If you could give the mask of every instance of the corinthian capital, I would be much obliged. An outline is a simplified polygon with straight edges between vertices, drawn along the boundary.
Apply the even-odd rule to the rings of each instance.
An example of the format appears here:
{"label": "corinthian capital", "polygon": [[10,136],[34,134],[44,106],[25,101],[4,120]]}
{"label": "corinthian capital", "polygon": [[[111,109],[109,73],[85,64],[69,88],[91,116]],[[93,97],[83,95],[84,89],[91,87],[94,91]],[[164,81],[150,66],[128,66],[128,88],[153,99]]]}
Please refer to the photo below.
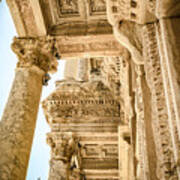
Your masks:
{"label": "corinthian capital", "polygon": [[13,42],[11,46],[13,51],[15,52],[19,59],[18,64],[17,62],[17,67],[21,67],[26,68],[34,66],[36,66],[43,70],[45,72],[55,72],[57,69],[57,59],[59,56],[57,52],[55,39],[51,38],[53,37],[45,36],[47,37],[33,38],[19,38],[15,37]]}

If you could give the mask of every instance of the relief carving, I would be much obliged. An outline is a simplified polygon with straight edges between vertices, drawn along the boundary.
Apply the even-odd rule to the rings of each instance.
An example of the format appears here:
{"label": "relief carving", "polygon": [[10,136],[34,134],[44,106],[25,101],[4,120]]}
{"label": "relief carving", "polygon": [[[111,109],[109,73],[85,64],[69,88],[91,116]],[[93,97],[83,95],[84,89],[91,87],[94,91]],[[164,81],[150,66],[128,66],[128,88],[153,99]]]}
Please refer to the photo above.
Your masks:
{"label": "relief carving", "polygon": [[85,144],[84,146],[83,157],[88,158],[116,158],[118,155],[118,148],[117,144]]}
{"label": "relief carving", "polygon": [[53,118],[58,117],[62,117],[66,118],[71,117],[77,117],[75,118],[82,117],[83,114],[86,117],[119,117],[120,115],[120,107],[119,102],[113,99],[113,95],[109,89],[109,88],[105,86],[100,80],[93,82],[81,82],[75,81],[71,83],[70,81],[61,82],[59,86],[59,89],[50,95],[43,103],[43,107],[47,116],[52,116]]}
{"label": "relief carving", "polygon": [[58,0],[59,5],[61,14],[63,15],[66,14],[66,15],[69,14],[78,14],[78,0]]}
{"label": "relief carving", "polygon": [[155,28],[155,24],[148,25],[144,26],[144,43],[145,59],[145,63],[146,79],[152,94],[152,101],[153,119],[154,117],[153,124],[153,129],[156,139],[156,151],[159,156],[158,157],[158,168],[159,173],[158,175],[160,179],[164,178],[166,179],[173,178],[178,179],[177,174],[177,169],[173,167],[177,166],[176,165],[174,157],[172,150],[173,149],[172,144],[169,125],[168,124],[168,117],[169,119],[166,103],[164,91],[163,86],[162,72],[160,62],[158,49],[157,44],[156,33]]}
{"label": "relief carving", "polygon": [[106,4],[105,0],[92,0],[88,1],[90,2],[89,6],[90,4],[90,8],[91,12],[89,12],[93,14],[94,13],[102,13],[102,11],[105,15],[106,9]]}
{"label": "relief carving", "polygon": [[51,147],[53,159],[58,160],[56,161],[61,161],[62,165],[61,169],[65,169],[65,173],[64,175],[66,179],[77,179],[79,180],[83,178],[84,176],[84,174],[82,170],[82,157],[81,152],[82,148],[83,148],[78,139],[75,135],[71,134],[62,134],[58,139],[54,139],[53,136],[49,135],[47,138],[47,142]]}
{"label": "relief carving", "polygon": [[[63,108],[60,107],[62,106],[50,106],[48,112],[48,114],[52,114],[50,115],[55,118],[56,117],[62,117],[66,118],[71,117],[82,117],[83,114],[86,118],[87,116],[92,117],[119,117],[120,115],[119,111],[119,107],[117,106],[112,107],[112,105],[106,106],[107,105],[102,105],[96,106],[94,103],[94,106],[90,106],[84,107],[83,105],[81,106],[76,106],[78,105],[72,106],[63,106]],[[97,107],[96,108],[96,109],[93,108]]]}

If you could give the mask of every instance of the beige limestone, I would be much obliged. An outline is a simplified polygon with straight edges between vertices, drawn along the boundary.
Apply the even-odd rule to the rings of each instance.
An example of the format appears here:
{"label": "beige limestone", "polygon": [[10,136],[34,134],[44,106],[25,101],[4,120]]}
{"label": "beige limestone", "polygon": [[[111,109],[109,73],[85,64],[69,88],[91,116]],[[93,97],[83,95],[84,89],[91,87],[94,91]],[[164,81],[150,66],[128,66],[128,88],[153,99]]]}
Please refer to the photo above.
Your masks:
{"label": "beige limestone", "polygon": [[47,73],[51,71],[55,71],[57,67],[57,63],[55,59],[55,52],[54,41],[50,38],[44,38],[37,39],[31,38],[27,39],[19,38],[15,38],[12,47],[13,51],[18,55],[19,60],[17,64],[16,72],[14,81],[9,97],[2,119],[0,123],[0,152],[1,156],[0,161],[0,179],[4,180],[11,179],[25,179],[31,148],[35,127],[37,115],[42,88],[42,85],[47,83]]}
{"label": "beige limestone", "polygon": [[[48,135],[48,143],[51,147],[51,165],[49,175],[49,179],[80,179],[84,177],[87,179],[104,178],[108,177],[108,179],[118,179],[118,125],[120,123],[119,103],[113,99],[113,95],[105,85],[101,81],[95,79],[92,81],[86,82],[71,80],[62,81],[57,83],[57,88],[43,103],[45,114],[51,128],[51,131]],[[68,139],[73,135],[78,141],[79,150],[72,152],[68,160],[67,155],[71,152],[68,149]],[[107,173],[103,174],[107,169]],[[73,145],[77,147],[77,144]]]}
{"label": "beige limestone", "polygon": [[[46,118],[52,130],[48,135],[48,142],[52,149],[50,167],[50,179],[60,179],[63,173],[65,179],[83,179],[85,174],[88,179],[155,180],[180,180],[180,148],[179,144],[180,136],[180,115],[179,60],[180,42],[179,38],[180,30],[180,2],[176,0],[125,0],[72,0],[68,1],[62,0],[48,0],[44,1],[26,0],[7,0],[19,37],[25,37],[21,42],[18,38],[14,49],[20,60],[17,65],[17,70],[14,87],[25,88],[19,86],[22,77],[27,76],[26,81],[36,76],[41,77],[40,72],[45,73],[56,69],[57,64],[54,56],[67,59],[65,74],[65,81],[57,82],[57,90],[46,100],[44,105]],[[19,96],[20,90],[15,97],[11,93],[4,116],[9,113],[9,104],[14,103],[14,99]],[[122,127],[128,127],[128,136],[122,136]],[[29,147],[25,149],[27,160],[31,145],[29,141]],[[67,149],[73,149],[67,159]],[[72,162],[77,166],[69,171]],[[87,148],[77,148],[78,143]],[[3,145],[3,153],[9,148]],[[7,164],[12,167],[12,163],[4,163],[3,169]],[[19,169],[13,173],[21,178],[18,173]],[[21,148],[17,147],[14,151],[19,152]],[[26,167],[28,161],[22,160]],[[30,101],[27,107],[32,109]],[[6,127],[6,123],[2,123],[2,128]],[[35,115],[30,121],[35,122]],[[12,114],[17,107],[13,106]],[[3,131],[2,137],[8,134]],[[28,87],[27,89],[24,93],[31,91]],[[18,112],[16,117],[22,117]],[[47,76],[42,78],[47,81]],[[39,88],[35,93],[40,93]],[[27,139],[22,138],[25,143]],[[36,101],[38,105],[38,95]],[[62,162],[64,157],[66,162]],[[32,127],[31,136],[34,128]],[[89,162],[88,157],[92,158]],[[26,100],[20,103],[26,103]]]}
{"label": "beige limestone", "polygon": [[34,132],[39,104],[41,94],[42,84],[42,79],[44,72],[36,67],[30,68],[17,68],[16,71],[15,77],[11,91],[9,97],[2,119],[0,123],[0,152],[1,156],[0,161],[0,179],[4,180],[11,179],[16,179],[23,180],[25,179],[31,148]]}
{"label": "beige limestone", "polygon": [[78,61],[74,59],[70,59],[65,62],[65,63],[64,78],[67,79],[69,78],[76,79],[78,75],[76,74],[78,74],[77,69],[78,65]]}

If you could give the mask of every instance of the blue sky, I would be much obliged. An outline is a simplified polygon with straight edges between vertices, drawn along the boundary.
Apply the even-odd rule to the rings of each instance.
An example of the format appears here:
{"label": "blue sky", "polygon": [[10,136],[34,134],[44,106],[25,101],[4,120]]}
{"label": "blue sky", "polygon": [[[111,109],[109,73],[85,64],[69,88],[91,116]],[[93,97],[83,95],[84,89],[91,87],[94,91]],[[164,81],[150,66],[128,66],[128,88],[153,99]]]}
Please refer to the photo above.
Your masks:
{"label": "blue sky", "polygon": [[[13,37],[17,35],[14,25],[7,6],[5,0],[0,3],[0,117],[1,117],[10,91],[13,79],[14,79],[15,69],[17,61],[16,55],[11,51],[10,47]],[[50,131],[48,124],[46,122],[42,109],[40,104],[40,106],[34,140],[31,155],[27,176],[26,180],[36,180],[39,178],[42,180],[46,180],[48,177],[49,161],[50,149],[46,142],[46,133]],[[59,69],[57,73],[53,75],[50,81],[48,86],[43,88],[42,96],[41,101],[47,97],[55,88],[55,81],[63,78],[64,64],[66,63],[63,61],[59,61]]]}

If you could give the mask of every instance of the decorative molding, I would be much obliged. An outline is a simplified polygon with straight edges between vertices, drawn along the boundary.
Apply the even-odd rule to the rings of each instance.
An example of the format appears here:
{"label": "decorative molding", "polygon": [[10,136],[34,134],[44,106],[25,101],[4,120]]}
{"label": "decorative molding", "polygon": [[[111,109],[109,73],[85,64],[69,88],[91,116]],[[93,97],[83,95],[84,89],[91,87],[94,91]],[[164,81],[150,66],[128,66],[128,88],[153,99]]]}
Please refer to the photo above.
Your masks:
{"label": "decorative molding", "polygon": [[71,0],[50,0],[51,12],[53,18],[54,24],[54,25],[66,23],[71,22],[87,22],[93,20],[97,20],[102,19],[106,20],[106,7],[105,0],[87,0],[83,1]]}
{"label": "decorative molding", "polygon": [[113,35],[90,35],[88,36],[82,36],[70,37],[66,36],[62,37],[57,37],[57,45],[59,53],[59,55],[60,53],[62,58],[68,59],[80,58],[94,57],[119,56],[124,53],[125,49],[125,48],[120,45],[114,37]]}
{"label": "decorative molding", "polygon": [[[107,11],[108,19],[112,25],[114,25],[122,21],[132,21],[138,24],[143,24],[154,21],[156,20],[155,13],[155,9],[154,4],[155,6],[154,0],[153,1],[147,1],[129,0],[124,1],[124,0],[115,1],[113,0],[107,0]],[[153,12],[154,14],[151,13]]]}
{"label": "decorative molding", "polygon": [[[173,37],[175,36],[172,29],[176,29],[176,23],[174,28],[173,27],[170,19],[166,20],[163,20],[156,24],[156,28],[157,38],[159,48],[160,60],[160,64],[162,68],[162,75],[163,81],[166,100],[167,108],[169,117],[168,119],[171,135],[173,147],[173,151],[176,163],[178,167],[179,170],[180,167],[180,140],[179,142],[180,136],[179,114],[179,110],[178,106],[179,102],[179,97],[178,76],[179,66],[178,68],[180,53],[179,55],[178,47]],[[180,179],[180,172],[178,169],[178,176]]]}
{"label": "decorative molding", "polygon": [[77,81],[72,82],[64,81],[66,82],[61,82],[61,84],[59,84],[58,89],[47,98],[43,103],[43,107],[45,111],[45,113],[48,119],[52,117],[54,118],[59,117],[69,118],[74,117],[78,118],[85,117],[118,117],[120,116],[120,112],[119,108],[120,108],[118,101],[114,100],[112,95],[110,91],[103,83],[99,81],[95,82],[75,82]]}
{"label": "decorative molding", "polygon": [[[119,102],[114,99],[113,94],[107,86],[106,87],[102,81],[93,81],[83,82],[72,80],[67,80],[63,81],[57,82],[57,88],[43,103],[43,107],[48,121],[51,127],[51,133],[48,134],[48,142],[50,145],[52,150],[51,157],[51,166],[49,178],[54,179],[58,174],[58,178],[65,175],[67,171],[65,171],[68,167],[65,163],[61,163],[62,159],[66,159],[66,154],[64,149],[68,149],[68,140],[62,141],[63,137],[68,137],[72,134],[77,137],[80,148],[80,160],[78,160],[78,156],[75,156],[75,167],[80,161],[82,165],[80,169],[75,168],[71,174],[77,171],[76,175],[73,175],[74,179],[79,179],[79,177],[93,177],[101,175],[101,170],[108,169],[118,169],[118,140],[117,127],[120,123],[120,107]],[[97,61],[100,59],[92,58],[92,71],[99,69],[101,65]],[[111,172],[107,173],[107,177],[117,177],[117,170],[115,174]],[[90,170],[96,170],[89,173],[86,172]],[[58,154],[64,154],[62,156]],[[63,144],[65,145],[63,149]]]}
{"label": "decorative molding", "polygon": [[84,149],[83,154],[82,153],[83,158],[103,158],[101,159],[106,158],[115,158],[115,160],[118,156],[118,145],[116,144],[88,144],[88,143],[84,145]]}
{"label": "decorative molding", "polygon": [[88,9],[87,14],[87,20],[90,21],[94,21],[105,20],[107,19],[106,12],[106,1],[104,0],[86,0],[88,1],[87,5],[88,7],[87,11]]}
{"label": "decorative molding", "polygon": [[79,12],[78,1],[76,0],[64,0],[66,1],[62,0],[58,0],[57,3],[59,7],[60,11],[60,16],[67,15],[67,16],[70,15],[74,15],[72,14],[76,15],[80,13]]}
{"label": "decorative molding", "polygon": [[[65,174],[61,173],[60,175],[62,176],[62,175],[66,177],[68,179],[74,177],[75,177],[78,179],[83,175],[82,168],[82,160],[81,149],[83,148],[78,139],[75,135],[71,134],[67,135],[68,134],[63,134],[60,136],[59,137],[57,142],[52,136],[47,136],[47,142],[50,146],[51,148],[51,162],[54,161],[61,162],[61,168],[60,172],[63,168]],[[51,167],[52,169],[52,164]],[[52,172],[51,175],[52,177]]]}
{"label": "decorative molding", "polygon": [[156,151],[158,159],[158,169],[159,173],[157,174],[159,179],[168,178],[173,178],[178,179],[176,165],[173,152],[172,153],[173,146],[172,148],[172,143],[168,120],[169,117],[167,109],[164,89],[163,85],[162,72],[160,63],[160,59],[158,50],[158,46],[156,36],[155,24],[148,24],[150,25],[145,25],[143,29],[144,31],[144,45],[145,59],[145,63],[146,79],[152,94],[152,100],[153,120],[152,124],[154,132],[156,147]]}
{"label": "decorative molding", "polygon": [[101,66],[102,79],[105,84],[110,88],[113,94],[115,99],[120,102],[121,108],[120,112],[121,114],[120,116],[123,123],[128,124],[129,124],[129,120],[133,115],[131,101],[129,85],[129,62],[128,62],[130,58],[129,53],[125,51],[121,56],[117,57],[110,57],[104,58],[104,59]]}
{"label": "decorative molding", "polygon": [[78,1],[76,0],[49,0],[50,7],[51,11],[51,14],[53,18],[53,24],[56,25],[60,23],[66,22],[66,23],[71,21],[83,21],[84,19],[83,15],[80,13]]}
{"label": "decorative molding", "polygon": [[[63,167],[62,169],[63,163],[61,166],[60,163],[61,159],[65,159],[58,154],[67,154],[63,152],[68,152],[68,142],[71,136],[78,137],[77,139],[76,137],[76,142],[78,142],[80,149],[79,153],[82,164],[81,174],[86,176],[95,176],[99,174],[101,174],[102,170],[108,168],[109,172],[107,172],[107,177],[112,176],[112,171],[110,171],[111,169],[115,170],[117,168],[118,162],[117,164],[118,154],[118,139],[117,132],[113,134],[105,133],[106,132],[101,133],[97,133],[97,132],[89,134],[86,132],[80,135],[79,133],[74,134],[66,132],[50,132],[52,133],[48,133],[47,139],[48,143],[51,147],[52,151],[51,158],[52,156],[51,162],[53,163],[60,164],[58,165],[62,171]],[[51,168],[55,166],[54,173],[53,171],[49,174],[51,175],[55,173],[55,171],[59,171],[62,176],[62,174],[57,166],[51,164]],[[91,174],[87,173],[91,170]],[[94,167],[98,166],[98,168],[97,169]],[[64,142],[64,143],[62,143],[62,138]],[[116,177],[117,175],[117,169],[116,171]],[[63,144],[64,144],[63,149],[62,146]],[[62,151],[59,150],[61,149]],[[59,153],[62,152],[64,153]]]}

